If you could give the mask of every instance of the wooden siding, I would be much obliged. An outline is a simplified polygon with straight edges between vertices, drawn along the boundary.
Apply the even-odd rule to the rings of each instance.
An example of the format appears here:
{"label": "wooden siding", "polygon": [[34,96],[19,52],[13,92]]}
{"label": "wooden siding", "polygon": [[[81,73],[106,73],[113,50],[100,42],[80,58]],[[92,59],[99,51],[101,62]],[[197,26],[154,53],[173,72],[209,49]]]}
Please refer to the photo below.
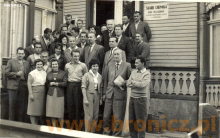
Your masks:
{"label": "wooden siding", "polygon": [[64,16],[68,14],[72,15],[73,18],[77,17],[77,19],[79,19],[83,20],[83,27],[85,27],[86,23],[86,0],[64,0],[63,7],[63,14]]}
{"label": "wooden siding", "polygon": [[[198,39],[197,34],[197,3],[193,3],[189,2],[185,3],[175,2],[169,2],[169,12],[168,19],[158,20],[149,20],[147,21],[151,29],[152,33],[152,37],[150,41],[151,55],[151,62],[150,66],[155,67],[155,66],[170,67],[197,67],[197,43]],[[159,3],[155,2],[145,1],[144,4],[148,4]]]}

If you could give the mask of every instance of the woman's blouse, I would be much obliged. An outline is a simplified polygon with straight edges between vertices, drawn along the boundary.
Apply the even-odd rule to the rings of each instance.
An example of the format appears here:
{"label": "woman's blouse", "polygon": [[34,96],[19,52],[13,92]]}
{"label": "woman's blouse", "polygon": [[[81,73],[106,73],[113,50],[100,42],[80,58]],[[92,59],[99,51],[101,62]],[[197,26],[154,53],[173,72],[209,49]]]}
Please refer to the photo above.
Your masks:
{"label": "woman's blouse", "polygon": [[46,79],[47,74],[46,73],[44,70],[39,71],[36,69],[32,71],[29,73],[32,77],[33,77],[34,81],[31,86],[36,86],[45,85]]}

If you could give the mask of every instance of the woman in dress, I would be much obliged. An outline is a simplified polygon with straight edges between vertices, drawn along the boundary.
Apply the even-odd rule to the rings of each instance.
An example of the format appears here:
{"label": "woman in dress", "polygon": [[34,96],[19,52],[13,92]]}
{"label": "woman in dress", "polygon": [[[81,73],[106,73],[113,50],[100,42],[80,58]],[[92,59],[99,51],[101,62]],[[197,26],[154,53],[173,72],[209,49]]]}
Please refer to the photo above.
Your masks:
{"label": "woman in dress", "polygon": [[51,118],[52,123],[54,119],[58,118],[59,122],[63,119],[64,115],[64,88],[66,87],[67,83],[67,76],[65,71],[59,70],[59,61],[55,58],[54,58],[50,60],[50,64],[52,69],[52,71],[47,74],[46,82],[46,86],[48,86],[49,87],[47,95],[46,106],[46,116]]}
{"label": "woman in dress", "polygon": [[45,109],[45,87],[46,77],[46,73],[43,69],[44,64],[42,60],[40,59],[38,59],[34,61],[34,65],[36,66],[36,69],[30,72],[28,76],[28,88],[29,94],[28,103],[28,107],[27,114],[30,115],[30,119],[32,124],[37,124],[39,120],[39,118],[43,116]]}
{"label": "woman in dress", "polygon": [[95,59],[92,59],[89,64],[89,66],[90,70],[83,76],[82,81],[82,87],[81,85],[83,96],[83,104],[85,115],[85,130],[88,132],[95,132],[95,127],[91,128],[90,127],[93,120],[97,122],[98,120],[99,109],[99,105],[102,104],[102,98],[101,98],[103,86],[102,88],[102,76],[98,73],[99,67],[99,60]]}

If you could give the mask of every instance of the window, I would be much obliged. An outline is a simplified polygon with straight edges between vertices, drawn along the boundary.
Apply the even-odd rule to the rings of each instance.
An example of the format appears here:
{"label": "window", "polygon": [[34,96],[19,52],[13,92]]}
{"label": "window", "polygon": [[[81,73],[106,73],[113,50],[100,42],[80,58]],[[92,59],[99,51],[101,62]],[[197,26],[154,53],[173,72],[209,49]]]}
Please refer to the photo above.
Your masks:
{"label": "window", "polygon": [[210,21],[208,22],[210,25],[210,77],[213,78],[220,78],[220,5],[216,5],[210,12]]}

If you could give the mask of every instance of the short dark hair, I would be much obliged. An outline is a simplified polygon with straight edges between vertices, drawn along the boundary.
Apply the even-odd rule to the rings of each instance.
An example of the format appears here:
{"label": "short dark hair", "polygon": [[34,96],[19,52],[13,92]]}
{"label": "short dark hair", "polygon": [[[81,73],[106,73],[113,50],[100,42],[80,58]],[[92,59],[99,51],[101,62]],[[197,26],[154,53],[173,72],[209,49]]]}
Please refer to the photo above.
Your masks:
{"label": "short dark hair", "polygon": [[136,34],[139,34],[143,39],[145,37],[144,33],[140,32],[136,32]]}
{"label": "short dark hair", "polygon": [[56,48],[60,47],[62,51],[62,44],[60,43],[56,43],[54,49],[58,49]]}
{"label": "short dark hair", "polygon": [[116,26],[115,24],[114,31],[116,27],[120,27],[121,29],[122,30],[123,30],[123,26],[121,24],[117,24]]}
{"label": "short dark hair", "polygon": [[56,30],[55,29],[52,33],[52,35],[57,34],[58,34],[60,33]]}
{"label": "short dark hair", "polygon": [[129,20],[130,18],[131,17],[127,14],[124,14],[123,16],[127,16],[128,18]]}
{"label": "short dark hair", "polygon": [[145,66],[146,65],[146,61],[144,57],[143,56],[139,56],[135,59],[140,59],[140,61],[142,64],[143,62]]}
{"label": "short dark hair", "polygon": [[44,34],[52,33],[52,30],[48,28],[47,27],[44,31]]}
{"label": "short dark hair", "polygon": [[64,25],[62,26],[60,31],[64,30],[63,29],[63,27],[66,27],[68,31],[68,27]]}
{"label": "short dark hair", "polygon": [[36,39],[37,38],[32,38],[32,41],[35,41]]}
{"label": "short dark hair", "polygon": [[83,20],[79,19],[78,18],[77,22],[80,21],[82,22],[83,25]]}
{"label": "short dark hair", "polygon": [[73,51],[72,49],[71,56],[72,58],[73,56],[74,51],[75,53],[79,53],[80,55],[80,51],[78,49],[74,49]]}
{"label": "short dark hair", "polygon": [[38,62],[42,62],[42,63],[44,67],[44,63],[43,60],[39,59],[37,59],[34,61],[34,65],[35,67]]}
{"label": "short dark hair", "polygon": [[41,42],[37,42],[35,43],[34,44],[34,49],[38,43],[39,46],[40,44],[42,49],[42,45]]}
{"label": "short dark hair", "polygon": [[69,42],[69,40],[67,36],[68,35],[62,34],[61,34],[58,39],[58,42],[62,44],[62,40],[65,36],[67,38],[67,42]]}
{"label": "short dark hair", "polygon": [[71,29],[75,31],[75,32],[79,33],[79,31],[80,31],[78,27],[74,27]]}
{"label": "short dark hair", "polygon": [[17,51],[17,54],[19,50],[23,50],[24,52],[24,48],[22,47],[18,47],[16,51]]}
{"label": "short dark hair", "polygon": [[117,40],[116,36],[112,36],[108,39],[110,40],[111,38],[115,38],[116,43],[117,41]]}
{"label": "short dark hair", "polygon": [[94,25],[92,25],[88,27],[88,30],[90,30],[90,28],[94,28],[94,30],[96,26]]}
{"label": "short dark hair", "polygon": [[72,15],[68,14],[66,15],[65,16],[65,20],[67,17],[71,17],[72,19]]}
{"label": "short dark hair", "polygon": [[100,63],[98,59],[92,59],[89,63],[89,69],[91,69],[92,65],[98,64],[98,67]]}
{"label": "short dark hair", "polygon": [[140,13],[138,14],[141,15],[142,15],[140,11],[135,11],[134,14]]}
{"label": "short dark hair", "polygon": [[80,33],[80,38],[81,36],[81,34],[86,34],[86,37],[88,37],[88,36],[87,32],[83,31]]}
{"label": "short dark hair", "polygon": [[[50,67],[52,67],[52,62],[57,62],[58,63],[58,66],[59,66],[59,61],[56,58],[51,58],[49,62],[50,62]],[[59,67],[58,68],[59,68]]]}
{"label": "short dark hair", "polygon": [[92,32],[89,32],[88,35],[90,34],[94,34],[95,39],[96,38],[96,34]]}

